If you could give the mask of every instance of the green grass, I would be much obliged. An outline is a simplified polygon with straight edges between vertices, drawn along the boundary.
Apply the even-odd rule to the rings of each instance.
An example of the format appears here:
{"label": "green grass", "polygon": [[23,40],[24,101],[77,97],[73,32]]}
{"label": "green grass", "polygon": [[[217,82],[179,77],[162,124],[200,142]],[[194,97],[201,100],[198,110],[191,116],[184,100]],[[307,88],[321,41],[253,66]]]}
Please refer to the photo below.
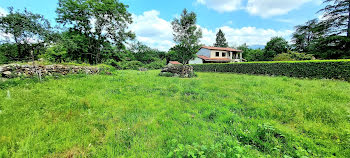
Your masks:
{"label": "green grass", "polygon": [[159,71],[140,72],[134,71],[117,71],[113,76],[101,75],[88,76],[80,75],[70,76],[57,79],[48,79],[42,82],[14,80],[9,80],[2,84],[0,92],[0,157],[185,157],[204,155],[208,157],[344,157],[350,155],[350,83],[341,81],[323,80],[303,80],[284,77],[273,77],[242,75],[218,73],[198,73],[198,77],[192,79],[170,78],[158,76]]}

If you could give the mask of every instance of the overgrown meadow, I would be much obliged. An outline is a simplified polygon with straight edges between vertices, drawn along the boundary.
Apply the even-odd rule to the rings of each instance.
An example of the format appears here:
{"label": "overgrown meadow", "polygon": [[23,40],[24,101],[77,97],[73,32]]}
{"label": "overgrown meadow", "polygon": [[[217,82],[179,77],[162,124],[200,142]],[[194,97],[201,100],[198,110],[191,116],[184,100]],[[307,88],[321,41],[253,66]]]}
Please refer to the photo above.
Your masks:
{"label": "overgrown meadow", "polygon": [[242,75],[219,73],[198,73],[198,77],[193,79],[171,78],[158,76],[159,71],[138,72],[134,71],[118,71],[110,75],[75,75],[57,78],[47,78],[41,82],[30,79],[14,79],[1,82],[0,99],[0,157],[286,157],[347,157],[350,153],[350,83],[342,81],[322,80],[305,80],[282,77],[273,77]]}

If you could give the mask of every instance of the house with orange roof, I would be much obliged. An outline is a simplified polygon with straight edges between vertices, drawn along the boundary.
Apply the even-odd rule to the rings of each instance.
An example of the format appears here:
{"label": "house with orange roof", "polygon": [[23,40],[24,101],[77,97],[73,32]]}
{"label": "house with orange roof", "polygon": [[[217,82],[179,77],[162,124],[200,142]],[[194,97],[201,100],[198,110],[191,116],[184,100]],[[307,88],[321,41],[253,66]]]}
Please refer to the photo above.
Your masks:
{"label": "house with orange roof", "polygon": [[214,47],[202,46],[196,55],[197,55],[196,58],[190,61],[189,60],[189,64],[194,64],[213,63],[224,63],[239,62],[243,62],[243,51],[230,48]]}

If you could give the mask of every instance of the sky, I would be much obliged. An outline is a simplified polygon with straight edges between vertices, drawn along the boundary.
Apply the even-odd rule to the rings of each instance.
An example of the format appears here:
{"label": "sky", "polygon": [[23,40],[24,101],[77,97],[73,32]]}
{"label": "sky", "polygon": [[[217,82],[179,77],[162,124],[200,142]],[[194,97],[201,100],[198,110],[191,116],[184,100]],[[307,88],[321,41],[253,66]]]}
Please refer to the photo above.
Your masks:
{"label": "sky", "polygon": [[[171,21],[180,16],[183,9],[185,8],[196,13],[198,26],[202,29],[203,35],[201,39],[201,43],[209,46],[215,43],[216,34],[219,29],[222,29],[230,46],[238,46],[245,43],[249,45],[265,45],[273,37],[280,36],[290,41],[295,26],[302,24],[309,20],[320,17],[320,13],[316,13],[323,7],[322,0],[119,0],[123,3],[129,6],[128,11],[132,14],[134,22],[128,27],[137,35],[137,40],[153,48],[165,51],[175,45],[172,33]],[[55,12],[58,5],[58,0],[0,0],[0,17],[8,14],[8,7],[13,7],[22,10],[25,8],[32,12],[42,14],[54,25],[56,25],[55,19],[57,16]],[[0,32],[0,38],[4,38],[5,34]]]}

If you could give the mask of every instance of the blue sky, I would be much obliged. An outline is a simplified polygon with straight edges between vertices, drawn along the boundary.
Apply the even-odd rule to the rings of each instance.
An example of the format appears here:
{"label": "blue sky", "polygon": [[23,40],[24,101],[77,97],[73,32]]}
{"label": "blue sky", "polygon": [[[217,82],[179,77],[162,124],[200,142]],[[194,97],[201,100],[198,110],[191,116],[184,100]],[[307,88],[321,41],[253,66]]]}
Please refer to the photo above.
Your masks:
{"label": "blue sky", "polygon": [[[215,34],[220,27],[223,30],[230,45],[235,46],[245,43],[249,45],[264,45],[272,36],[281,36],[289,40],[291,35],[294,30],[294,26],[305,23],[308,20],[320,17],[316,12],[323,7],[321,0],[178,0],[174,1],[166,0],[120,0],[129,6],[129,12],[133,14],[134,23],[129,28],[136,33],[138,40],[154,48],[166,50],[173,46],[172,33],[170,22],[181,14],[181,11],[185,8],[196,13],[198,17],[198,24],[201,28],[203,32],[202,44],[211,45],[215,42]],[[54,24],[56,16],[55,12],[58,0],[0,0],[0,12],[5,14],[8,7],[12,6],[16,9],[22,9],[26,8],[32,12],[42,14]]]}

